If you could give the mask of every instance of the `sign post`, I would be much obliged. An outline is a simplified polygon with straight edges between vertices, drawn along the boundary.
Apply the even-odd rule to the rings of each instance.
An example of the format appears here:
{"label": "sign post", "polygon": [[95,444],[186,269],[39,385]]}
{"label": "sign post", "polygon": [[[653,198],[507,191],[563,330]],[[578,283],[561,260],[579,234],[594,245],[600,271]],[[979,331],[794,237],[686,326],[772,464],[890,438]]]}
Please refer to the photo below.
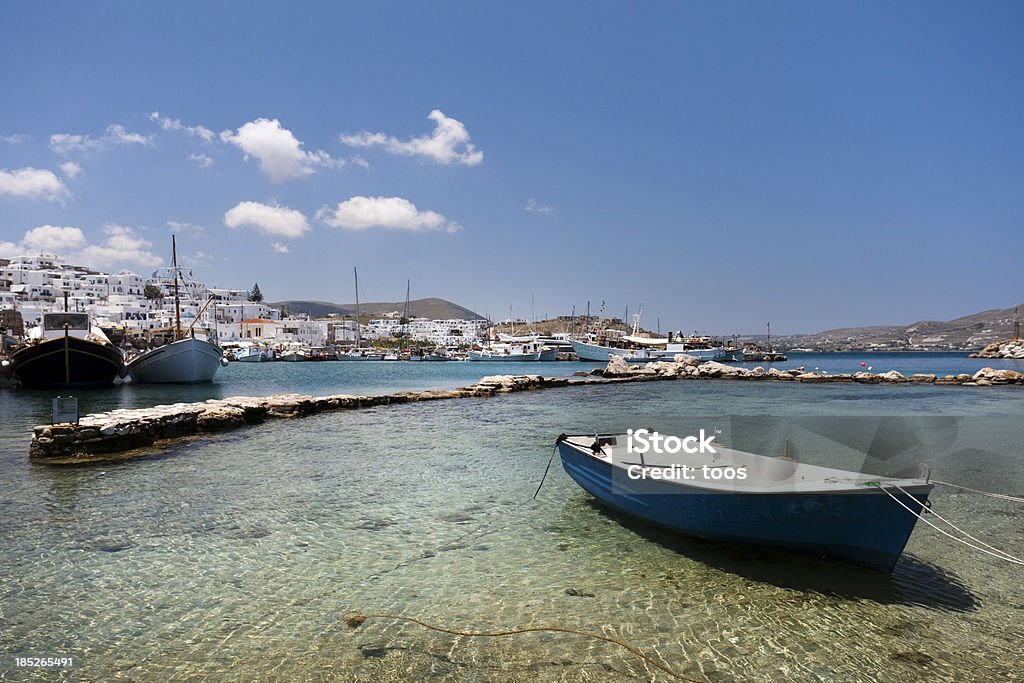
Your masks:
{"label": "sign post", "polygon": [[78,400],[76,397],[68,396],[58,396],[52,400],[52,424],[64,424],[69,423],[77,425],[79,421]]}

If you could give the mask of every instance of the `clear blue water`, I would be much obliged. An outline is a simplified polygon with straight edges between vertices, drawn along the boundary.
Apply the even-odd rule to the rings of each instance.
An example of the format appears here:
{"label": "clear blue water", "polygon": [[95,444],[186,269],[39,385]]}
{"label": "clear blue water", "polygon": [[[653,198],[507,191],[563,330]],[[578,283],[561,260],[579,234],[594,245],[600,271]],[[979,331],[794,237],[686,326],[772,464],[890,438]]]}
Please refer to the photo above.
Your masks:
{"label": "clear blue water", "polygon": [[[788,437],[801,459],[885,474],[928,461],[936,478],[1003,493],[1024,495],[1024,389],[1016,387],[875,386],[683,381],[558,389],[478,399],[411,404],[284,421],[175,444],[146,459],[113,465],[61,469],[32,465],[27,460],[28,429],[49,418],[49,393],[0,390],[0,464],[0,679],[28,680],[9,655],[75,655],[75,670],[38,672],[37,680],[250,680],[628,681],[671,679],[615,645],[563,634],[532,634],[506,638],[464,638],[374,617],[354,631],[341,618],[354,610],[406,615],[472,632],[553,624],[624,639],[686,676],[715,681],[992,681],[1018,677],[1024,639],[1024,597],[1019,569],[952,543],[920,523],[894,575],[885,577],[824,562],[677,538],[617,517],[600,508],[554,464],[537,500],[529,500],[543,474],[555,435],[564,431],[613,431],[642,425],[675,432],[699,417],[723,425],[735,445],[777,450]],[[537,365],[320,363],[231,365],[209,387],[120,387],[80,395],[88,409],[244,394],[374,392],[467,384],[484,374],[539,370]],[[937,487],[935,509],[994,545],[1024,556],[1024,506]],[[957,372],[955,356],[915,357],[870,363],[877,370]],[[840,371],[847,359],[830,358],[783,363]],[[578,365],[540,365],[545,374],[571,374]]]}

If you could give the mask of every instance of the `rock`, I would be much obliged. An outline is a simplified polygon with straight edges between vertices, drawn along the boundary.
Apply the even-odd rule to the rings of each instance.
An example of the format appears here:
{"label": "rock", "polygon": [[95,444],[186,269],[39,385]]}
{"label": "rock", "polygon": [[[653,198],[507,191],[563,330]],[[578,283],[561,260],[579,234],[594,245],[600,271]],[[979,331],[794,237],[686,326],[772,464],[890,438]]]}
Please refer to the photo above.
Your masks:
{"label": "rock", "polygon": [[861,371],[853,374],[853,381],[859,383],[870,383],[872,384],[881,382],[882,378],[878,375],[869,372]]}
{"label": "rock", "polygon": [[902,383],[906,382],[906,378],[902,374],[895,370],[891,370],[879,376],[884,382],[898,383]]}
{"label": "rock", "polygon": [[908,380],[911,383],[919,384],[926,383],[935,383],[938,377],[934,374],[923,374],[917,373],[910,376]]}
{"label": "rock", "polygon": [[676,354],[673,359],[675,363],[680,363],[686,366],[696,366],[701,364],[701,360],[695,356],[687,354]]}
{"label": "rock", "polygon": [[622,376],[631,374],[631,370],[629,365],[623,357],[618,355],[612,355],[605,370],[605,376]]}

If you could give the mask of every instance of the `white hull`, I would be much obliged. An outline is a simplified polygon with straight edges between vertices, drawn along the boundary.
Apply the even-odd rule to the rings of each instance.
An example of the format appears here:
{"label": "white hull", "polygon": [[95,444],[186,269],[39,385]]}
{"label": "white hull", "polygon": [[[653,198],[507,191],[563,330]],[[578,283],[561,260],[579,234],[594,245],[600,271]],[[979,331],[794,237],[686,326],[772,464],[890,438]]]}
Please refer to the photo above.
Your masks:
{"label": "white hull", "polygon": [[131,376],[133,382],[142,383],[177,383],[190,384],[208,382],[212,380],[221,364],[222,353],[219,347],[205,340],[190,338],[171,343],[146,352],[126,365],[126,374]]}
{"label": "white hull", "polygon": [[533,362],[541,360],[541,352],[531,353],[516,353],[502,354],[487,352],[470,351],[468,357],[470,361],[505,362]]}

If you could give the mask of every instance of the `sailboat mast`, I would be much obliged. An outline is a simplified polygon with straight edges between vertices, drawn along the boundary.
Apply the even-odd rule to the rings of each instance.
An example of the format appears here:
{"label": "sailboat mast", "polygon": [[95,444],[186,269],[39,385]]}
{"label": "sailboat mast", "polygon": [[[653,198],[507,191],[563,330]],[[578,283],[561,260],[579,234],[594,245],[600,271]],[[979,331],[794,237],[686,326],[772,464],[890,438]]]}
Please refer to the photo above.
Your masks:
{"label": "sailboat mast", "polygon": [[179,298],[178,267],[176,257],[176,238],[172,233],[172,264],[174,271],[174,289],[175,311],[175,341],[181,339],[180,303]]}
{"label": "sailboat mast", "polygon": [[354,269],[356,305],[356,349],[361,347],[360,323],[359,320],[360,315],[359,302],[358,272],[355,266]]}

